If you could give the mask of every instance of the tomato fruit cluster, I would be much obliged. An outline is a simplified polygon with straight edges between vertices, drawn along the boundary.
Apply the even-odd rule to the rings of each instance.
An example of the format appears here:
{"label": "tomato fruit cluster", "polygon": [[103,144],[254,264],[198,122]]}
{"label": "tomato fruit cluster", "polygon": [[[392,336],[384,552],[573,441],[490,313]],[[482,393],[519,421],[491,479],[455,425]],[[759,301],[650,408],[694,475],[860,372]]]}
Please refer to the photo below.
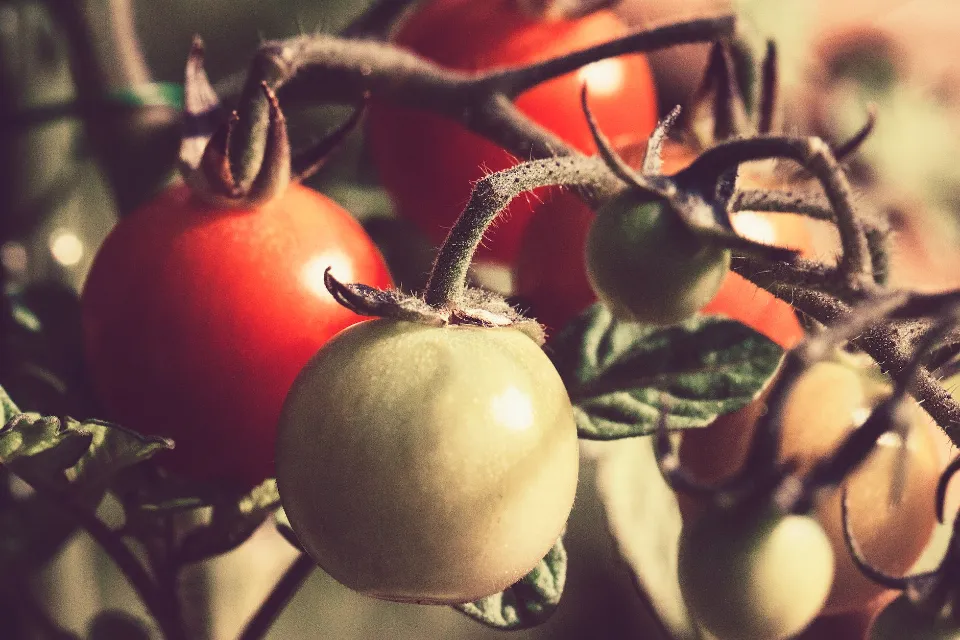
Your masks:
{"label": "tomato fruit cluster", "polygon": [[497,593],[528,573],[556,542],[570,514],[578,476],[578,442],[571,404],[562,380],[542,350],[524,334],[512,328],[437,327],[380,318],[349,327],[323,347],[298,376],[283,406],[276,451],[278,485],[286,514],[301,544],[326,572],[350,588],[381,599],[426,603],[462,603]]}
{"label": "tomato fruit cluster", "polygon": [[122,221],[111,232],[96,257],[82,295],[82,318],[86,357],[94,387],[109,418],[142,433],[174,438],[176,448],[157,457],[165,466],[190,478],[249,487],[273,475],[273,454],[276,426],[284,397],[300,369],[331,336],[362,318],[338,304],[323,286],[323,272],[330,265],[339,275],[383,288],[392,284],[381,255],[357,222],[333,201],[303,186],[291,185],[282,197],[254,211],[211,208],[193,196],[185,185],[173,187]]}
{"label": "tomato fruit cluster", "polygon": [[[442,241],[465,205],[473,183],[486,174],[513,166],[518,161],[511,154],[453,121],[431,113],[374,103],[369,112],[368,139],[380,180],[391,195],[399,214],[417,224],[436,244]],[[595,45],[627,32],[625,24],[610,11],[600,10],[576,19],[544,19],[522,13],[516,0],[435,0],[424,3],[402,24],[395,37],[395,43],[443,66],[465,71],[480,71],[534,62]],[[585,81],[590,89],[591,108],[603,131],[617,146],[644,140],[656,125],[656,97],[647,58],[638,54],[599,61],[571,74],[544,83],[517,96],[516,105],[524,113],[584,153],[593,153],[596,149],[580,105],[580,88]],[[515,259],[524,227],[529,221],[538,198],[549,199],[554,191],[538,190],[532,198],[515,200],[487,236],[476,257],[509,263]]]}
{"label": "tomato fruit cluster", "polygon": [[[909,569],[923,551],[936,522],[933,499],[941,463],[929,420],[917,405],[911,406],[912,424],[906,440],[907,463],[903,499],[898,505],[887,507],[891,480],[894,474],[901,445],[895,436],[881,438],[875,451],[845,482],[849,495],[851,527],[866,558],[889,574],[900,575]],[[820,362],[803,375],[791,390],[783,423],[781,460],[796,460],[802,473],[835,447],[843,437],[863,419],[874,402],[888,390],[884,385],[847,363]],[[683,467],[700,480],[713,482],[730,476],[742,465],[757,421],[765,406],[763,398],[739,411],[722,417],[705,429],[685,432],[679,452]],[[884,590],[863,576],[848,555],[843,537],[839,491],[821,499],[814,513],[828,535],[837,561],[833,585],[824,609],[828,614],[869,608]],[[697,505],[686,499],[680,503],[686,519],[696,519]]]}

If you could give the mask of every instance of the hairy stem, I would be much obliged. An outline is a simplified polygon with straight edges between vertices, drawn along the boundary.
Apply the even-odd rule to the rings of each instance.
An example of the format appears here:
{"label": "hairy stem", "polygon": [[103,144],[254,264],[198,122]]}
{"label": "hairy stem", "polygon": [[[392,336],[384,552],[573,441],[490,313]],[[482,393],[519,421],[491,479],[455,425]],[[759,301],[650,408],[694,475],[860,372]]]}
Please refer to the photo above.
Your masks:
{"label": "hairy stem", "polygon": [[627,35],[586,49],[523,67],[491,72],[478,81],[488,86],[490,91],[495,91],[513,97],[547,80],[569,73],[595,61],[633,53],[651,51],[677,45],[717,40],[728,37],[734,32],[735,20],[732,15],[698,19],[668,25]]}
{"label": "hairy stem", "polygon": [[544,186],[565,185],[589,189],[598,185],[608,185],[614,179],[601,159],[580,156],[533,161],[486,176],[476,183],[466,206],[441,247],[433,266],[425,294],[426,303],[436,308],[458,303],[462,298],[466,285],[467,271],[473,256],[486,231],[498,214],[504,210],[513,198],[522,193]]}
{"label": "hairy stem", "polygon": [[[851,306],[835,296],[810,288],[787,284],[770,277],[769,273],[756,270],[755,258],[732,262],[732,269],[758,286],[762,287],[822,324],[830,326],[842,321],[849,321],[852,313]],[[909,372],[915,345],[914,331],[911,327],[889,320],[874,324],[850,341],[872,357],[898,384],[903,384]],[[920,367],[916,372],[911,391],[912,395],[954,443],[960,446],[960,406],[927,367]],[[928,307],[942,307],[943,301],[957,298],[954,292],[948,295],[917,296],[903,304],[903,309],[909,308],[912,312],[921,313]],[[802,280],[802,274],[793,274],[783,279]],[[781,277],[791,270],[790,265],[782,265]]]}
{"label": "hairy stem", "polygon": [[354,40],[323,34],[267,42],[260,47],[249,69],[237,108],[240,118],[231,143],[230,156],[236,182],[241,186],[252,180],[259,166],[256,159],[261,157],[267,108],[259,85],[265,81],[274,91],[291,82],[283,98],[311,102],[336,102],[354,104],[365,97],[398,105],[432,111],[454,119],[472,131],[496,143],[519,158],[540,158],[577,154],[571,146],[520,112],[510,98],[526,89],[599,60],[691,42],[709,41],[728,36],[735,26],[732,15],[715,18],[694,20],[644,32],[632,33],[599,45],[526,66],[486,73],[469,73],[447,69],[402,49],[371,40]]}
{"label": "hairy stem", "polygon": [[787,158],[795,161],[815,175],[820,182],[833,211],[843,250],[839,269],[851,289],[869,291],[875,287],[872,277],[872,267],[868,243],[863,225],[852,207],[852,192],[845,174],[839,166],[828,145],[818,138],[795,138],[779,136],[759,136],[754,138],[725,142],[703,153],[697,160],[681,173],[701,178],[705,183],[713,183],[726,168],[750,161],[773,158]]}

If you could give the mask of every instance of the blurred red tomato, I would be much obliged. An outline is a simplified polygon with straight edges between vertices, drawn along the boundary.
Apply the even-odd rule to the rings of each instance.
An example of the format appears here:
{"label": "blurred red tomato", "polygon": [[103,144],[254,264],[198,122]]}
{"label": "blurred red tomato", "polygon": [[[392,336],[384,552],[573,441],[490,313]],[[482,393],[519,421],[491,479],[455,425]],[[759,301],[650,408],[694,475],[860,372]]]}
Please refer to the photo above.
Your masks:
{"label": "blurred red tomato", "polygon": [[[466,130],[458,123],[432,113],[375,103],[371,106],[368,122],[369,143],[382,182],[392,196],[399,214],[415,222],[439,245],[465,206],[473,183],[486,174],[513,166],[519,160],[500,147]],[[521,13],[514,0],[439,0],[425,3],[404,22],[396,36],[396,43],[444,66],[470,72],[526,64],[595,45],[627,32],[625,24],[611,12],[602,10],[577,19],[543,20]],[[570,74],[542,84],[520,95],[515,102],[521,111],[583,152],[594,153],[595,147],[580,106],[580,89],[585,81],[589,86],[591,107],[604,133],[618,146],[646,138],[656,124],[656,96],[650,70],[644,55],[632,55],[596,62]],[[477,257],[510,263],[518,252],[521,234],[531,216],[536,199],[551,197],[543,189],[513,203],[487,235]]]}

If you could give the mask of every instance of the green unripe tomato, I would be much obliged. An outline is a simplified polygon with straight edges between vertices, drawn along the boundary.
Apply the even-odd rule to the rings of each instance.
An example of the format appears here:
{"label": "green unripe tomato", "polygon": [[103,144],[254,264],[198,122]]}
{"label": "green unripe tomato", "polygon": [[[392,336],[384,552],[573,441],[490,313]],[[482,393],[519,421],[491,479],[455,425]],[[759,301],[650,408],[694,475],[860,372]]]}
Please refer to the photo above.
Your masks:
{"label": "green unripe tomato", "polygon": [[721,246],[707,242],[690,231],[676,213],[662,200],[652,200],[644,194],[628,191],[615,198],[599,210],[588,234],[586,253],[587,274],[592,287],[601,301],[620,319],[660,325],[674,324],[691,316],[713,299],[729,270],[730,252]]}
{"label": "green unripe tomato", "polygon": [[905,594],[901,594],[881,611],[873,621],[868,636],[869,640],[960,640],[960,626],[954,620],[922,609],[917,605],[911,602]]}
{"label": "green unripe tomato", "polygon": [[557,541],[571,510],[578,476],[578,442],[571,403],[559,375],[540,347],[519,331],[509,328],[437,327],[380,318],[358,324],[338,334],[304,367],[288,394],[281,417],[276,452],[276,474],[282,503],[298,540],[322,568],[341,583],[364,594],[388,600],[436,604],[469,602],[501,591],[528,573]]}
{"label": "green unripe tomato", "polygon": [[830,542],[819,523],[812,517],[797,515],[783,515],[770,510],[712,508],[682,532],[679,550],[679,577],[681,592],[692,615],[719,640],[777,640],[792,637],[805,628],[819,613],[830,591],[834,569],[834,558]]}

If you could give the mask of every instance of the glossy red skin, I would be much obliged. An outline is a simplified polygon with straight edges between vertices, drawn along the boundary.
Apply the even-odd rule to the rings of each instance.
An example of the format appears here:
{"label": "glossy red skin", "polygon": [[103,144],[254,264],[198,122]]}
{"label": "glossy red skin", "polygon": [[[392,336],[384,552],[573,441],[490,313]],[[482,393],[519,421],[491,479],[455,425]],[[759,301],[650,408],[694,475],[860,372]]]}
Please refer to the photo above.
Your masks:
{"label": "glossy red skin", "polygon": [[[399,214],[413,221],[437,244],[441,243],[463,209],[475,181],[486,174],[513,166],[518,160],[502,148],[466,130],[454,121],[426,112],[373,103],[368,116],[368,139],[381,181],[391,195]],[[525,16],[515,8],[516,0],[441,0],[427,3],[404,22],[395,38],[396,43],[447,67],[472,71],[526,64],[604,42],[626,32],[625,24],[610,11],[599,11],[579,19],[548,22]],[[650,68],[644,55],[632,55],[615,59],[622,65],[622,84],[608,94],[594,84],[589,103],[603,131],[616,144],[645,138],[656,125],[656,98]],[[585,153],[596,151],[580,106],[581,76],[573,73],[542,84],[522,94],[515,102],[520,110]],[[517,254],[522,233],[539,199],[551,197],[545,189],[516,199],[488,233],[476,257],[509,264]]]}
{"label": "glossy red skin", "polygon": [[[730,272],[714,299],[700,311],[704,314],[720,314],[743,323],[771,339],[785,349],[790,349],[801,341],[805,333],[792,306],[734,272]],[[802,255],[809,257],[813,249],[811,236],[802,217],[785,214],[769,214],[769,219],[775,228],[776,244],[801,251]]]}
{"label": "glossy red skin", "polygon": [[[554,195],[537,209],[522,238],[521,251],[514,270],[516,292],[521,301],[529,305],[528,313],[546,326],[549,333],[555,333],[596,300],[586,275],[584,256],[587,235],[595,214],[571,191]],[[803,337],[803,332],[792,306],[730,271],[715,297],[702,309],[700,313],[725,315],[750,327],[787,349],[796,345]],[[808,255],[812,248],[812,239],[802,217],[785,214],[770,214],[766,218],[773,225],[776,244],[797,249]],[[669,156],[665,157],[665,168],[668,174],[685,166],[692,156]],[[678,153],[668,147],[668,153]]]}
{"label": "glossy red skin", "polygon": [[[327,340],[342,329],[363,319],[338,304],[322,286],[323,269],[329,264],[340,280],[387,288],[392,283],[383,259],[358,222],[337,204],[317,192],[295,184],[280,198],[255,211],[216,210],[195,199],[185,185],[173,186],[115,227],[97,254],[82,295],[84,341],[90,376],[110,419],[141,433],[173,437],[177,447],[156,457],[164,466],[190,479],[248,488],[274,474],[273,457],[275,434],[283,400],[300,369]],[[302,276],[308,267],[310,288]]]}

